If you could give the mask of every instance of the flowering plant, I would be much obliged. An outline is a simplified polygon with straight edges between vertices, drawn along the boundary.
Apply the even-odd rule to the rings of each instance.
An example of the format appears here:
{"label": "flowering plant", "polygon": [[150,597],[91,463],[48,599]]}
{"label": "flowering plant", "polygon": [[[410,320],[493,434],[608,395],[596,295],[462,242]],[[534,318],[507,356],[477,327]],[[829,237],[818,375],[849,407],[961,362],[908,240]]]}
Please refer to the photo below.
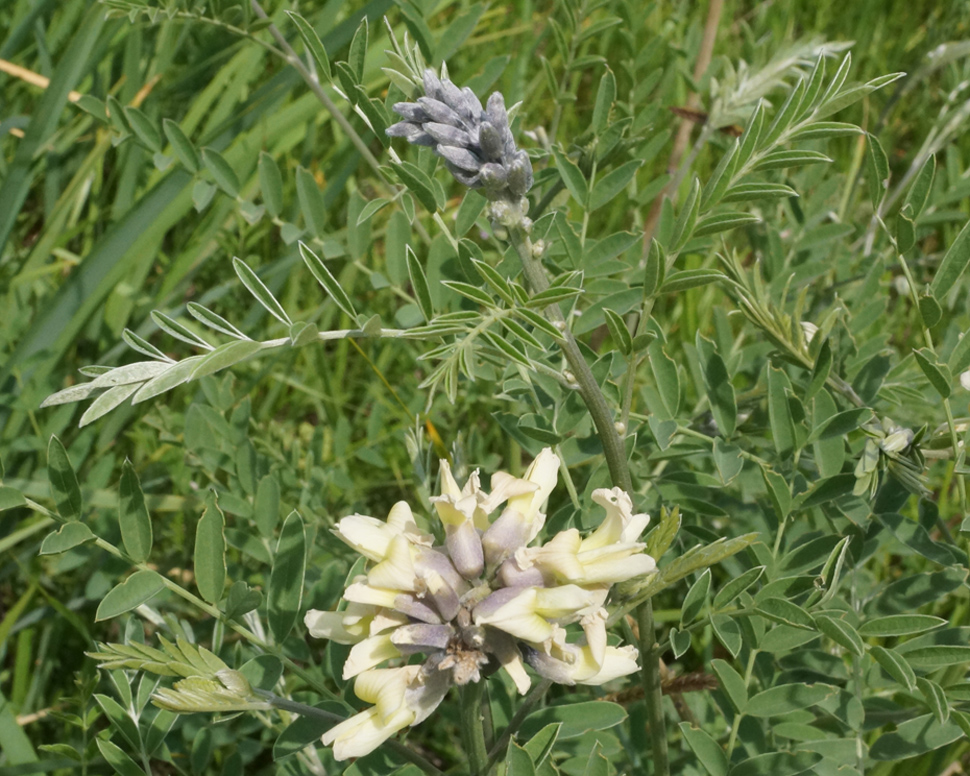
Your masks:
{"label": "flowering plant", "polygon": [[[617,774],[891,776],[889,761],[924,756],[921,772],[938,773],[965,754],[970,712],[965,616],[968,422],[960,390],[970,385],[966,271],[970,264],[961,127],[969,117],[967,45],[941,43],[922,61],[916,43],[958,28],[894,0],[869,39],[903,41],[916,71],[850,80],[873,65],[813,37],[782,44],[813,4],[791,1],[781,26],[762,8],[719,32],[720,2],[710,1],[703,35],[688,4],[569,0],[516,21],[481,4],[399,0],[375,35],[381,1],[350,11],[338,1],[300,15],[289,0],[121,0],[56,4],[19,1],[0,14],[38,74],[0,59],[17,111],[3,122],[0,143],[15,150],[1,184],[0,273],[5,313],[0,370],[0,553],[0,662],[0,768],[31,769],[40,758],[20,728],[59,732],[36,769],[56,772],[67,758],[83,772],[385,776]],[[83,368],[78,382],[60,362],[108,351],[117,333],[141,361]],[[235,280],[211,283],[229,245]],[[220,73],[185,106],[192,85],[216,66]],[[15,79],[45,93],[34,110]],[[882,148],[897,133],[912,153]]]}
{"label": "flowering plant", "polygon": [[[338,760],[365,755],[401,728],[421,723],[434,711],[450,688],[480,682],[499,667],[508,673],[521,695],[527,692],[531,683],[525,663],[546,679],[561,684],[601,684],[637,671],[636,648],[608,646],[605,607],[613,584],[652,572],[656,564],[637,540],[649,521],[648,515],[633,514],[631,498],[619,488],[594,490],[593,499],[606,510],[606,517],[592,534],[583,539],[575,528],[563,531],[541,546],[529,547],[546,522],[542,508],[556,482],[560,459],[545,447],[522,479],[500,472],[491,475],[492,493],[484,492],[476,469],[460,489],[446,460],[441,461],[441,494],[432,500],[445,532],[444,545],[434,545],[434,536],[420,532],[407,502],[396,503],[385,521],[357,514],[339,520],[333,533],[374,564],[342,593],[348,607],[337,611],[308,610],[305,622],[311,636],[354,645],[343,667],[343,679],[355,678],[356,697],[375,705],[330,729],[322,738]],[[424,654],[422,661],[385,669],[377,665]],[[565,626],[579,622],[583,631],[578,641],[569,641]],[[503,504],[507,504],[495,520],[489,518]]]}

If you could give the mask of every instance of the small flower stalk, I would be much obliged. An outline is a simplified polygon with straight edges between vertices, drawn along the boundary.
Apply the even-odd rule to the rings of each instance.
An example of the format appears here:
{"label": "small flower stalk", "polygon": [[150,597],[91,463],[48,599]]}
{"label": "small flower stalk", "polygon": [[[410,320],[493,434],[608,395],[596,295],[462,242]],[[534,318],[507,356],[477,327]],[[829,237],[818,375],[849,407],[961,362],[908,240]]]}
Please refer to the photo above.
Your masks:
{"label": "small flower stalk", "polygon": [[500,472],[491,477],[491,493],[482,488],[477,469],[460,488],[445,460],[441,462],[441,494],[432,500],[445,537],[443,545],[419,529],[409,505],[401,501],[392,508],[386,521],[356,514],[340,520],[333,533],[371,561],[366,573],[355,578],[344,592],[345,608],[337,611],[308,611],[305,620],[311,636],[353,646],[343,668],[344,679],[354,678],[357,698],[374,705],[330,729],[322,738],[338,760],[362,756],[405,727],[419,724],[435,710],[451,687],[478,682],[502,668],[524,695],[532,683],[528,669],[559,684],[600,684],[637,671],[637,649],[607,645],[605,607],[613,584],[652,572],[656,565],[639,539],[650,517],[634,513],[631,498],[619,488],[595,490],[592,498],[607,511],[605,520],[585,538],[575,528],[561,532],[545,544],[533,545],[545,522],[544,506],[557,481],[559,458],[548,448],[540,453],[522,479]]}
{"label": "small flower stalk", "polygon": [[459,88],[446,77],[440,77],[429,67],[423,74],[423,94],[414,102],[400,102],[392,108],[403,120],[386,129],[389,136],[403,138],[413,144],[428,147],[445,162],[446,167],[459,182],[472,188],[481,189],[490,202],[488,213],[498,229],[523,224],[529,232],[528,202],[524,197],[533,185],[533,171],[528,154],[517,147],[510,128],[508,115],[502,94],[496,91],[488,99],[485,108],[470,87]]}

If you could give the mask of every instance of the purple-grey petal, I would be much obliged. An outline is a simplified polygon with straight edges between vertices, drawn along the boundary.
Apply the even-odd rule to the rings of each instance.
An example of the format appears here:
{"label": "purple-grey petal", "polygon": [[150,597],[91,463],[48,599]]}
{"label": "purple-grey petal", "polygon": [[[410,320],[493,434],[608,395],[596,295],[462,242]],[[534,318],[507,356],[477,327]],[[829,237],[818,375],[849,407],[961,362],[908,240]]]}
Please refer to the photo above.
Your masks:
{"label": "purple-grey petal", "polygon": [[441,82],[435,72],[428,67],[423,74],[423,81],[424,91],[426,96],[435,99],[439,99],[441,92]]}
{"label": "purple-grey petal", "polygon": [[464,147],[471,145],[471,139],[467,132],[451,125],[432,122],[428,122],[423,125],[423,129],[440,144],[451,146]]}
{"label": "purple-grey petal", "polygon": [[429,605],[412,594],[400,594],[395,600],[394,608],[399,612],[413,619],[432,624],[437,624],[441,622],[439,614]]}
{"label": "purple-grey petal", "polygon": [[479,128],[479,144],[484,157],[488,160],[494,162],[500,162],[504,150],[504,146],[500,130],[488,122],[483,122]]}
{"label": "purple-grey petal", "polygon": [[413,654],[421,652],[429,652],[444,649],[455,634],[453,627],[447,624],[438,625],[426,624],[414,624],[397,627],[391,634],[391,642],[404,654]]}
{"label": "purple-grey petal", "polygon": [[466,171],[446,161],[446,166],[450,173],[461,183],[466,186],[473,188],[480,188],[482,185],[480,177],[477,173],[473,174]]}
{"label": "purple-grey petal", "polygon": [[524,592],[525,588],[500,588],[489,595],[475,606],[473,611],[475,618],[492,616],[494,613]]}
{"label": "purple-grey petal", "polygon": [[482,162],[477,155],[465,148],[451,145],[439,145],[436,150],[439,156],[459,168],[468,172],[475,173],[479,172]]}
{"label": "purple-grey petal", "polygon": [[501,132],[508,129],[509,123],[503,95],[499,92],[494,92],[489,97],[485,111],[488,122]]}
{"label": "purple-grey petal", "polygon": [[418,103],[400,102],[393,105],[393,111],[406,120],[420,123],[430,120],[427,113]]}
{"label": "purple-grey petal", "polygon": [[484,112],[484,109],[479,99],[473,90],[468,87],[463,87],[462,92],[466,104],[473,117],[480,120],[480,118]]}
{"label": "purple-grey petal", "polygon": [[464,594],[468,588],[468,584],[455,568],[448,556],[437,550],[425,547],[420,547],[417,552],[415,560],[415,569],[419,576],[426,570],[432,570],[439,574],[457,593]]}
{"label": "purple-grey petal", "polygon": [[484,569],[484,558],[480,536],[471,521],[467,521],[457,526],[448,526],[446,530],[446,545],[453,564],[457,570],[465,579],[472,580],[480,577]]}
{"label": "purple-grey petal", "polygon": [[558,684],[571,685],[575,684],[569,674],[569,668],[567,664],[540,651],[523,644],[522,648],[524,659],[538,674]]}
{"label": "purple-grey petal", "polygon": [[526,545],[530,537],[531,526],[516,509],[507,508],[502,513],[489,527],[482,536],[482,542],[487,568],[494,568],[498,566],[511,556],[520,548]]}
{"label": "purple-grey petal", "polygon": [[461,90],[452,82],[448,79],[442,79],[441,84],[440,99],[464,118],[471,119],[472,115],[468,110]]}
{"label": "purple-grey petal", "polygon": [[533,173],[531,163],[528,156],[525,152],[519,151],[509,167],[508,172],[508,185],[511,192],[515,195],[520,197],[525,195],[529,190],[533,183]]}
{"label": "purple-grey petal", "polygon": [[463,125],[461,116],[443,102],[429,97],[420,97],[418,101],[420,105],[428,115],[430,119],[436,122],[459,127]]}
{"label": "purple-grey petal", "polygon": [[487,163],[482,166],[480,173],[481,179],[486,188],[497,191],[505,188],[507,183],[507,173],[505,169],[502,165],[493,163]]}
{"label": "purple-grey petal", "polygon": [[506,588],[527,587],[540,587],[545,586],[545,579],[539,568],[535,566],[521,570],[513,558],[509,558],[500,566],[498,577]]}

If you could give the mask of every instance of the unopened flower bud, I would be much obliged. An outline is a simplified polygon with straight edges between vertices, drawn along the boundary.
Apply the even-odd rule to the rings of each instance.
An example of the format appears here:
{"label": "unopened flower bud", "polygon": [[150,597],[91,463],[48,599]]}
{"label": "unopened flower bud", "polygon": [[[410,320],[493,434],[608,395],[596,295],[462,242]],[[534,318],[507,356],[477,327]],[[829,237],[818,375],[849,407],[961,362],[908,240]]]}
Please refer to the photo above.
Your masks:
{"label": "unopened flower bud", "polygon": [[472,188],[484,187],[489,199],[516,201],[528,192],[534,181],[531,163],[527,154],[517,148],[510,129],[503,96],[496,92],[491,95],[484,110],[476,95],[468,88],[459,88],[446,77],[441,78],[429,68],[423,76],[424,94],[413,103],[403,102],[394,105],[393,109],[403,120],[386,129],[387,136],[404,138],[410,143],[429,147],[446,162],[446,166],[457,180]]}

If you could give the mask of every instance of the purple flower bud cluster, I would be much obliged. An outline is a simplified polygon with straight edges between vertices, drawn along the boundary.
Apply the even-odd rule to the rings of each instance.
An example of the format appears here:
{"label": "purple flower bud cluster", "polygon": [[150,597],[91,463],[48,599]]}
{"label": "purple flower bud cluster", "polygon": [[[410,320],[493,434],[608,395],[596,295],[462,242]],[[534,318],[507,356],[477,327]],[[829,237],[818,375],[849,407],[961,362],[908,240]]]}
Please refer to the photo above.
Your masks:
{"label": "purple flower bud cluster", "polygon": [[410,143],[428,147],[444,160],[448,169],[458,181],[472,188],[482,188],[490,199],[509,199],[517,201],[528,192],[533,183],[533,171],[528,155],[517,148],[511,132],[503,96],[496,91],[489,98],[485,109],[470,87],[459,88],[447,78],[439,79],[432,69],[426,69],[423,78],[424,95],[415,102],[396,103],[392,109],[404,119],[387,129],[387,136],[404,138]]}

